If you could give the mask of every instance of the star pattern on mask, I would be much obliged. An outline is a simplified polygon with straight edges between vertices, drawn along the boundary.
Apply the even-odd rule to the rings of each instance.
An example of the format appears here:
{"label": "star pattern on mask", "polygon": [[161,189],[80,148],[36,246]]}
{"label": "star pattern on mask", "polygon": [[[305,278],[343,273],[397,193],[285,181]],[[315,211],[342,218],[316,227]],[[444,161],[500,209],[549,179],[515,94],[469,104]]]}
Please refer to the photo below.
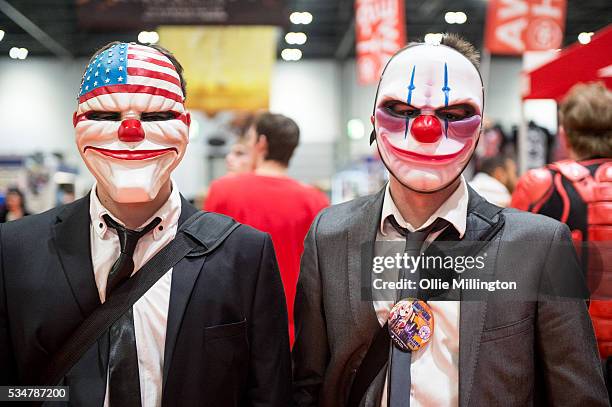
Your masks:
{"label": "star pattern on mask", "polygon": [[80,89],[79,96],[91,91],[99,87],[106,86],[111,86],[126,83],[127,59],[125,56],[127,48],[126,44],[117,44],[113,46],[97,55],[85,69],[86,74],[84,75]]}

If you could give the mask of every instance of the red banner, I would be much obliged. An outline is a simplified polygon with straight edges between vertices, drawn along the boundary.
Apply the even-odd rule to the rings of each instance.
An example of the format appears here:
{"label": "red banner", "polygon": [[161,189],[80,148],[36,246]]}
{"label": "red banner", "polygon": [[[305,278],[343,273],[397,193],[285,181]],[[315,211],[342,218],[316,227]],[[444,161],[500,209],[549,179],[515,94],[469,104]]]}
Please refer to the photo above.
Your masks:
{"label": "red banner", "polygon": [[363,84],[377,83],[386,63],[393,54],[406,44],[406,36],[404,6],[404,0],[355,0],[356,28],[356,46],[358,83]]}
{"label": "red banner", "polygon": [[547,50],[560,48],[562,44],[565,23],[566,5],[566,0],[489,0],[485,41],[485,47],[491,54],[520,55],[525,51]]}

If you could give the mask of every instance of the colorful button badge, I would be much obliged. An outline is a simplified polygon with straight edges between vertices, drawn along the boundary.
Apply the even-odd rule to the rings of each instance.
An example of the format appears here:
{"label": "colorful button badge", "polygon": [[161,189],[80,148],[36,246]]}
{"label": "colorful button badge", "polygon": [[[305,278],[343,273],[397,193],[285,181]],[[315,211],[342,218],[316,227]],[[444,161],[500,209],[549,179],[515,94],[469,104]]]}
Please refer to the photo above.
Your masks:
{"label": "colorful button badge", "polygon": [[428,343],[432,336],[434,331],[434,319],[432,310],[426,302],[419,300],[409,300],[402,300],[395,304],[390,313],[388,323],[389,334],[395,345],[401,350],[406,352],[411,351],[416,351]]}

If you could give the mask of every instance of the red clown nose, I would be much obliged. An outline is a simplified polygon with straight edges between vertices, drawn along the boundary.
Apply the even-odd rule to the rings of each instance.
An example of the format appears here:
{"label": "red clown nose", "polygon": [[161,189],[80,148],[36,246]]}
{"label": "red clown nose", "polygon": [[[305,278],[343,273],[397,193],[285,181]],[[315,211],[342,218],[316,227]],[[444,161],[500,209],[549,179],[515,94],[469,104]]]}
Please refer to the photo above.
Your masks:
{"label": "red clown nose", "polygon": [[145,139],[145,134],[140,121],[136,119],[127,119],[122,121],[118,131],[118,137],[120,141],[127,142],[139,142]]}
{"label": "red clown nose", "polygon": [[440,139],[442,135],[442,130],[440,122],[435,116],[429,115],[421,115],[414,120],[412,124],[411,131],[412,136],[420,143],[434,143]]}

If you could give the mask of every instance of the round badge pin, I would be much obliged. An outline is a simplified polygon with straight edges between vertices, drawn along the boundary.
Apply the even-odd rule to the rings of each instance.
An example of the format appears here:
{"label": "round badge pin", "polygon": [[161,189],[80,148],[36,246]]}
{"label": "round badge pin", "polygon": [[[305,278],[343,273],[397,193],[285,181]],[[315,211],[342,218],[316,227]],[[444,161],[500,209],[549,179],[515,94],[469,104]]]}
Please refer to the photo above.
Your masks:
{"label": "round badge pin", "polygon": [[434,331],[434,318],[433,313],[430,307],[426,302],[419,300],[408,299],[397,302],[389,313],[388,327],[389,333],[392,340],[396,347],[405,352],[418,350],[428,343],[432,336]]}

